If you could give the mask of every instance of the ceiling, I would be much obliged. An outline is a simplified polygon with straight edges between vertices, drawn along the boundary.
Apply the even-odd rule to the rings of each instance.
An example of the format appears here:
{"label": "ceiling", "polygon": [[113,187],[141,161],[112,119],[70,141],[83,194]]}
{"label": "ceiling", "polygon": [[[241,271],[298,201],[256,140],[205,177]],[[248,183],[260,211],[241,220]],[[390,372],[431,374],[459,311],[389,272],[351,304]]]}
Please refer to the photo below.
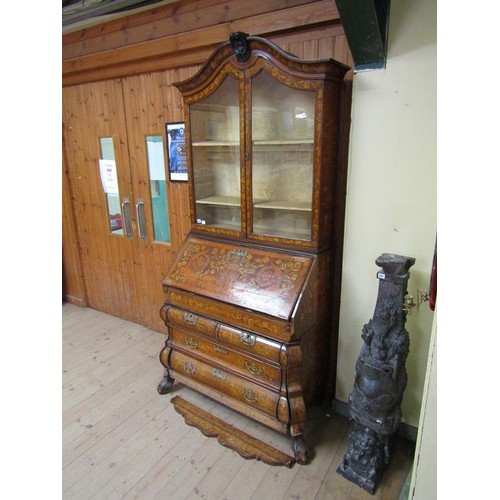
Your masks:
{"label": "ceiling", "polygon": [[91,21],[102,21],[106,18],[128,12],[132,10],[137,11],[141,10],[141,7],[147,7],[153,4],[167,4],[179,0],[62,0],[62,26],[65,27],[72,25],[84,25]]}

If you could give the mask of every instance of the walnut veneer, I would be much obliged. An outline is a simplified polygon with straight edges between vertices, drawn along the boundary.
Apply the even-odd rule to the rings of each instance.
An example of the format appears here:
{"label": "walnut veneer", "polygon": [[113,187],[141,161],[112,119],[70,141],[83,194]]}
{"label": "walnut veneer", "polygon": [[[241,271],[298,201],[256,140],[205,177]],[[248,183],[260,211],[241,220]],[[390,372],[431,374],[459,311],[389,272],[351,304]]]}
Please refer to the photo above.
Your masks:
{"label": "walnut veneer", "polygon": [[302,61],[263,39],[234,33],[229,43],[220,46],[196,76],[177,85],[184,98],[192,228],[162,283],[167,300],[161,309],[161,316],[168,329],[167,342],[159,357],[166,371],[158,390],[165,394],[176,380],[256,420],[292,437],[292,447],[297,463],[308,463],[310,455],[303,437],[307,405],[323,397],[329,369],[330,326],[334,245],[335,177],[337,166],[337,144],[341,82],[347,68],[334,60]]}

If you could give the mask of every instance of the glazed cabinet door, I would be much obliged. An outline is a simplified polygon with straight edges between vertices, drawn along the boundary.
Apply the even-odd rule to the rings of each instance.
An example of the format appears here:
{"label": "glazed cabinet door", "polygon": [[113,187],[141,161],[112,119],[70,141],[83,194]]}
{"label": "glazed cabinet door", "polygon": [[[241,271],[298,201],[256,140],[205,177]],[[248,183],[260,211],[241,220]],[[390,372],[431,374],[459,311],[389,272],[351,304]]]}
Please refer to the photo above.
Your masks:
{"label": "glazed cabinet door", "polygon": [[252,76],[249,83],[250,103],[251,140],[249,146],[251,153],[248,170],[249,204],[249,218],[252,222],[249,231],[250,237],[264,240],[278,237],[287,240],[303,240],[310,243],[316,236],[312,232],[314,177],[315,110],[317,95],[315,85],[302,82],[300,89],[293,79],[274,72],[274,76],[265,69],[261,70],[262,64],[258,64],[251,70]]}
{"label": "glazed cabinet door", "polygon": [[348,68],[332,60],[302,61],[276,47],[269,50],[258,37],[249,37],[247,57],[243,54],[231,54],[231,48],[226,46],[217,58],[211,58],[194,78],[176,84],[185,99],[188,149],[188,165],[191,170],[192,220],[194,230],[279,246],[316,251],[332,245],[333,227],[330,221],[334,198],[334,173],[337,167],[338,125],[341,81]]}
{"label": "glazed cabinet door", "polygon": [[241,134],[240,123],[241,119],[240,108],[241,81],[231,72],[228,65],[206,90],[188,101],[189,111],[189,129],[188,136],[191,146],[192,177],[194,196],[194,225],[203,226],[204,230],[241,236],[245,229],[245,219],[242,210],[242,182],[245,178],[241,173],[241,157],[242,151],[240,141]]}

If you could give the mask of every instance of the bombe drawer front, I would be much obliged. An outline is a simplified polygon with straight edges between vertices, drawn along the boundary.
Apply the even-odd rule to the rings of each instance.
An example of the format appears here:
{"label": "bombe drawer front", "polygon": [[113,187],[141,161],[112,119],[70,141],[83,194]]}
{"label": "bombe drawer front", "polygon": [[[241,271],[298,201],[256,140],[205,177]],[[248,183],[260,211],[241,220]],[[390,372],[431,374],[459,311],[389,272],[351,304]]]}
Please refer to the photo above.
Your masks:
{"label": "bombe drawer front", "polygon": [[170,352],[169,359],[169,365],[172,370],[182,375],[186,383],[191,379],[215,390],[220,393],[263,413],[275,419],[277,418],[279,398],[279,394],[276,392],[261,386],[220,367],[190,356],[180,351],[174,349]]}
{"label": "bombe drawer front", "polygon": [[185,332],[172,328],[169,343],[174,349],[180,349],[198,357],[202,357],[208,361],[212,360],[219,364],[224,368],[237,372],[242,375],[271,386],[278,390],[281,385],[281,370],[279,365],[274,365],[238,352],[225,345],[211,341],[192,332]]}
{"label": "bombe drawer front", "polygon": [[218,343],[275,363],[280,363],[280,358],[282,347],[282,343],[270,339],[264,336],[253,333],[218,322],[201,315],[195,314],[189,311],[170,305],[166,303],[162,310],[163,317],[167,325],[173,328],[194,333],[200,333],[209,337],[215,338]]}
{"label": "bombe drawer front", "polygon": [[271,340],[265,337],[223,324],[218,327],[217,338],[220,343],[236,348],[250,354],[276,363],[280,363],[280,354],[282,347],[282,343]]}
{"label": "bombe drawer front", "polygon": [[172,306],[167,303],[162,307],[162,316],[167,325],[203,334],[215,338],[218,325],[218,322],[197,314],[178,308]]}
{"label": "bombe drawer front", "polygon": [[164,286],[164,290],[166,295],[166,304],[163,306],[161,314],[165,321],[165,307],[175,307],[196,315],[216,318],[222,323],[229,325],[273,339],[279,342],[285,341],[290,341],[292,336],[292,329],[290,321],[266,315],[242,308],[230,303],[221,303],[209,298],[193,293]]}

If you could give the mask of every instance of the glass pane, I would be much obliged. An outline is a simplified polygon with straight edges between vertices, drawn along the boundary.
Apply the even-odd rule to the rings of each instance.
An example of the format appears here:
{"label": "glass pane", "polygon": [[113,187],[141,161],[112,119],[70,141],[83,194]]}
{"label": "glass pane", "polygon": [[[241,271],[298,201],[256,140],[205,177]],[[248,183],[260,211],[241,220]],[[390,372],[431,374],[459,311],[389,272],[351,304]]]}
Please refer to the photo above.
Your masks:
{"label": "glass pane", "polygon": [[239,99],[239,82],[228,76],[217,90],[205,100],[191,105],[190,110],[193,174],[196,209],[196,223],[241,231],[240,163]]}
{"label": "glass pane", "polygon": [[307,240],[311,240],[313,181],[313,158],[315,93],[291,88],[279,82],[264,71],[252,80],[252,182],[253,204],[253,233]]}
{"label": "glass pane", "polygon": [[154,235],[154,240],[160,242],[170,242],[170,234],[168,210],[166,186],[166,179],[163,141],[161,136],[147,136],[146,141],[149,171],[151,200]]}
{"label": "glass pane", "polygon": [[[109,223],[109,229],[111,233],[123,235],[124,234],[123,227],[123,222],[119,194],[117,189],[117,192],[112,194],[106,192],[108,221]],[[101,158],[104,160],[110,160],[115,161],[115,156],[113,138],[111,137],[100,138],[101,154]]]}

